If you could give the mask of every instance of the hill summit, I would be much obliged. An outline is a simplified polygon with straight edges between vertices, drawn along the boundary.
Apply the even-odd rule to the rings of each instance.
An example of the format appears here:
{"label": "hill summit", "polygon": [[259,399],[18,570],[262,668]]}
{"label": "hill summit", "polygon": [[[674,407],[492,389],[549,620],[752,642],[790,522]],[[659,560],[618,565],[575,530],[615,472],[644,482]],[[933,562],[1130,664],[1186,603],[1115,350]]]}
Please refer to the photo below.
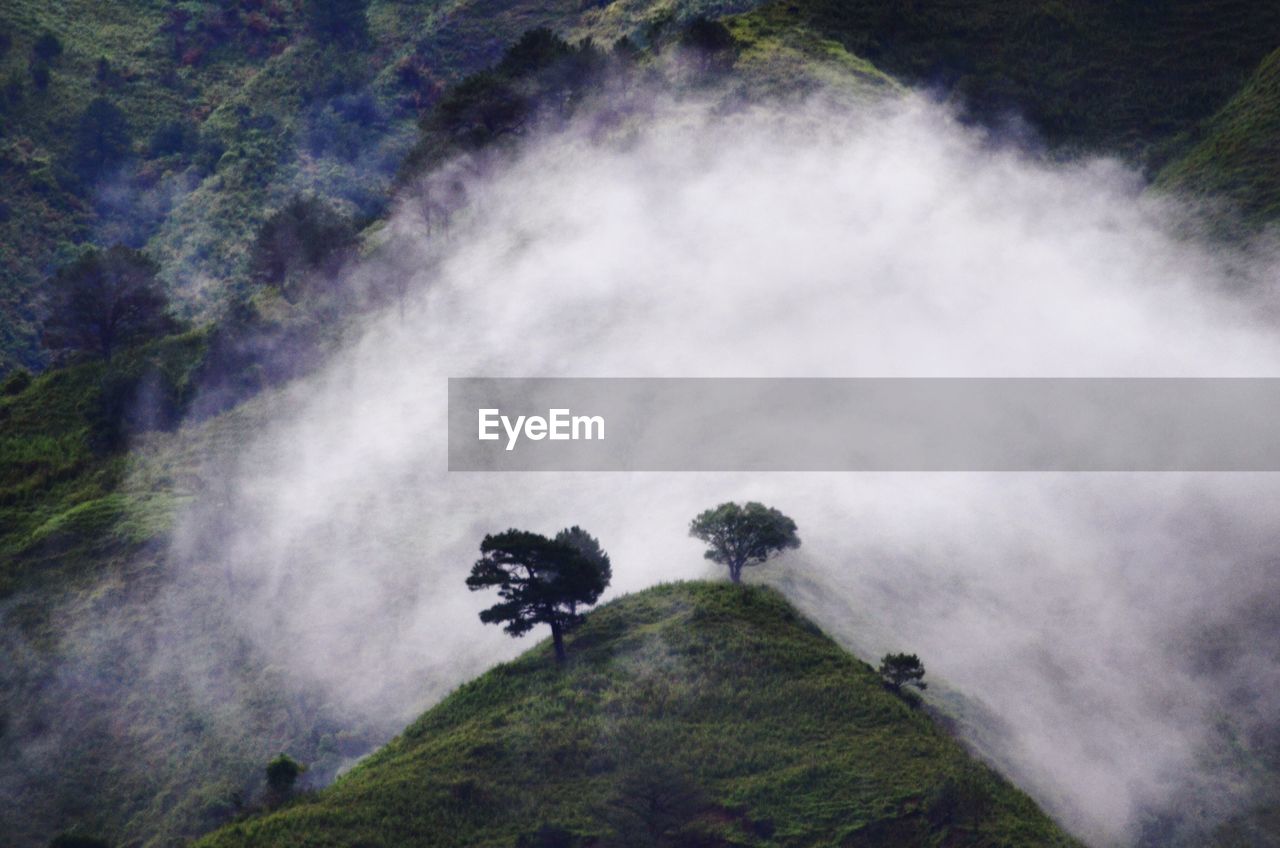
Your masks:
{"label": "hill summit", "polygon": [[568,642],[569,662],[557,668],[548,641],[464,685],[327,789],[294,798],[267,815],[229,825],[198,843],[202,846],[358,845],[363,846],[745,846],[1076,845],[1029,798],[968,754],[923,712],[884,689],[875,670],[837,646],[773,589],[693,581],[664,585],[621,598],[593,611]]}

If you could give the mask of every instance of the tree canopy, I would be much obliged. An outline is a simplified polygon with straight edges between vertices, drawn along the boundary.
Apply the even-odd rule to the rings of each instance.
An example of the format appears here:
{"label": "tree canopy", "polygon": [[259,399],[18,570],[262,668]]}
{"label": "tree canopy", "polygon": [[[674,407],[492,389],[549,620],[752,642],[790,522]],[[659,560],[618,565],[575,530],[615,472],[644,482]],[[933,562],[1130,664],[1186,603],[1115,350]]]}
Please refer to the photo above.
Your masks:
{"label": "tree canopy", "polygon": [[281,753],[267,764],[265,771],[267,783],[270,790],[281,795],[286,795],[291,792],[299,776],[306,768],[286,754]]}
{"label": "tree canopy", "polygon": [[733,583],[740,583],[743,567],[761,564],[782,551],[800,547],[796,523],[777,509],[767,507],[757,502],[749,502],[741,506],[732,502],[726,502],[697,516],[690,524],[690,535],[707,543],[709,547],[704,555],[707,559],[727,566]]}
{"label": "tree canopy", "polygon": [[887,654],[883,657],[878,671],[886,686],[895,692],[901,694],[906,686],[913,686],[921,690],[927,689],[927,683],[923,681],[925,670],[923,665],[918,656],[914,654],[896,653],[898,654]]}
{"label": "tree canopy", "polygon": [[[602,578],[606,587],[611,581],[612,574],[610,558],[602,548],[598,540],[586,531],[576,525],[562,530],[556,536],[554,541],[569,545],[577,550],[583,556],[592,563]],[[576,607],[571,603],[571,609]]]}
{"label": "tree canopy", "polygon": [[74,132],[72,159],[73,170],[82,180],[91,181],[104,177],[111,168],[124,160],[131,153],[132,135],[128,120],[122,110],[106,97],[98,97],[91,101],[78,119]]}
{"label": "tree canopy", "polygon": [[565,659],[564,635],[581,621],[579,607],[593,605],[610,582],[611,570],[608,557],[596,540],[579,527],[565,529],[552,540],[537,533],[512,529],[485,537],[480,546],[482,556],[474,565],[466,583],[472,591],[496,587],[501,601],[480,613],[480,620],[486,623],[503,624],[505,632],[518,637],[542,623],[551,627],[557,661]]}
{"label": "tree canopy", "polygon": [[323,200],[312,195],[298,195],[269,217],[261,227],[250,250],[250,273],[261,283],[279,285],[286,295],[298,296],[299,278],[310,272],[329,273],[335,271],[356,244],[356,233],[354,224]]}
{"label": "tree canopy", "polygon": [[108,359],[122,346],[161,334],[172,328],[174,322],[167,312],[168,299],[156,276],[158,269],[156,263],[140,251],[119,245],[104,251],[91,249],[74,262],[57,273],[51,281],[48,304],[49,312],[44,329],[44,344],[52,351],[60,354],[81,352],[94,353]]}

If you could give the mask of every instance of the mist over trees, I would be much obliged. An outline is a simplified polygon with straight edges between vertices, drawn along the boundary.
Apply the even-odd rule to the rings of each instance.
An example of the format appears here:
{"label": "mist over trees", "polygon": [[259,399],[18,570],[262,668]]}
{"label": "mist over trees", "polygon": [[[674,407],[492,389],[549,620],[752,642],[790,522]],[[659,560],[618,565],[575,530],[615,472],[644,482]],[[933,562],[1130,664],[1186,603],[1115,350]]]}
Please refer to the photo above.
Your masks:
{"label": "mist over trees", "polygon": [[735,583],[740,583],[743,568],[761,564],[785,550],[798,548],[801,544],[795,522],[776,509],[767,507],[757,502],[749,502],[741,506],[732,502],[725,502],[696,516],[690,524],[690,535],[707,543],[709,548],[704,554],[705,558],[728,567],[731,580]]}
{"label": "mist over trees", "polygon": [[610,582],[611,572],[608,558],[595,539],[578,527],[563,531],[554,540],[536,533],[514,529],[486,536],[480,546],[482,556],[474,565],[466,583],[472,591],[496,588],[502,601],[479,613],[482,623],[504,624],[504,631],[513,636],[521,636],[540,624],[550,625],[557,662],[563,662],[567,656],[563,637],[582,621],[579,607],[593,605]]}

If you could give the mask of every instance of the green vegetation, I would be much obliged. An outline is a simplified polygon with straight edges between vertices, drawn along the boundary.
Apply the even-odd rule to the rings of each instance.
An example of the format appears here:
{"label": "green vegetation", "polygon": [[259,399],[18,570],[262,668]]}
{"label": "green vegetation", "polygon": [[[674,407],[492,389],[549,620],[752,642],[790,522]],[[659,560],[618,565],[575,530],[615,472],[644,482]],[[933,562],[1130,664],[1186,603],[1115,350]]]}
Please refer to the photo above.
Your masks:
{"label": "green vegetation", "polygon": [[308,278],[317,276],[317,272],[334,273],[345,259],[350,258],[356,246],[357,234],[354,222],[315,196],[298,196],[265,220],[251,247],[249,266],[253,279],[260,284],[277,286],[287,295],[297,296],[297,287]]}
{"label": "green vegetation", "polygon": [[900,84],[867,60],[850,52],[838,42],[801,23],[789,7],[771,5],[752,12],[728,18],[725,22],[736,42],[733,76],[743,86],[743,95],[755,101],[789,98],[820,89],[826,94],[842,96],[848,100],[850,108],[856,108],[875,97],[901,90]]}
{"label": "green vegetation", "polygon": [[[135,638],[157,638],[147,601],[171,575],[163,548],[177,512],[204,488],[201,466],[228,458],[275,401],[257,393],[308,371],[332,346],[359,305],[336,283],[342,262],[369,246],[359,231],[383,215],[394,179],[420,176],[449,156],[505,143],[539,121],[565,120],[600,88],[601,73],[657,79],[656,49],[706,50],[701,69],[732,94],[789,96],[830,82],[861,99],[908,82],[939,86],[983,121],[1024,115],[1057,151],[1120,151],[1162,171],[1159,184],[1231,199],[1254,224],[1277,215],[1280,58],[1280,7],[1263,3],[937,2],[789,0],[751,11],[747,2],[449,0],[442,5],[359,0],[113,3],[12,1],[0,13],[0,373],[0,592],[10,636],[0,671],[0,756],[21,763],[6,725],[29,733],[59,702],[60,664],[99,661],[108,682],[152,673],[137,664]],[[440,804],[411,818],[430,830],[442,822],[495,844],[552,844],[637,829],[668,843],[690,829],[743,843],[804,840],[805,826],[853,845],[920,839],[1025,843],[1055,830],[1000,780],[970,763],[919,714],[877,725],[866,716],[899,716],[903,703],[873,686],[876,674],[811,635],[764,616],[780,602],[756,590],[689,586],[635,597],[597,612],[573,639],[564,681],[550,677],[543,648],[463,689],[404,738],[330,792],[293,799],[274,817],[241,825],[253,839],[308,830],[342,798],[369,812],[366,795],[384,792],[388,821],[414,805],[413,786]],[[237,703],[211,712],[179,673],[159,674],[146,696],[116,704],[111,684],[84,698],[61,770],[32,776],[21,819],[0,817],[7,838],[25,846],[77,820],[116,843],[175,844],[253,808],[265,790],[262,762],[284,748],[307,760],[317,784],[379,736],[341,722],[213,624],[209,654],[235,660],[209,674]],[[50,353],[38,347],[42,286],[117,242],[155,258],[160,279],[186,316],[219,322],[157,339],[158,325],[105,348],[106,358],[46,371]],[[854,691],[847,729],[800,709],[798,733],[830,734],[833,743],[806,760],[775,711],[796,707],[777,682],[794,672],[803,692]],[[559,757],[563,776],[487,823],[495,799]],[[1276,828],[1271,798],[1252,818],[1230,825],[1226,843]],[[693,669],[667,694],[654,668]],[[900,771],[856,758],[886,752],[904,756]],[[732,703],[750,720],[714,722],[712,708]],[[424,200],[447,219],[454,197],[433,194]],[[110,610],[114,629],[84,636]],[[742,670],[765,691],[738,692]],[[724,648],[698,641],[724,627]],[[534,814],[536,799],[545,799],[554,821]],[[580,727],[572,717],[581,703],[592,707]],[[740,623],[760,612],[759,635]],[[729,759],[765,766],[739,773]]]}
{"label": "green vegetation", "polygon": [[104,251],[91,249],[70,265],[60,270],[50,282],[49,316],[44,326],[44,343],[50,350],[62,355],[91,354],[109,360],[121,347],[161,337],[173,329],[173,321],[167,313],[167,297],[156,281],[157,265],[143,254],[122,245]]}
{"label": "green vegetation", "polygon": [[[182,574],[168,562],[167,537],[179,512],[210,487],[209,467],[226,461],[279,407],[270,392],[207,421],[186,423],[178,432],[150,431],[133,438],[128,455],[86,456],[87,470],[2,514],[4,592],[0,638],[0,752],[6,767],[0,775],[0,829],[7,845],[44,847],[54,833],[68,829],[106,838],[111,845],[176,846],[270,800],[262,766],[282,749],[308,764],[308,778],[324,783],[340,765],[385,739],[394,728],[354,721],[258,652],[234,626],[224,574]],[[75,386],[49,386],[62,375],[91,376],[102,363],[37,376],[30,390],[72,399]],[[173,663],[173,652],[151,650],[159,645],[200,645]],[[16,399],[40,409],[39,396]],[[115,359],[119,366],[134,359],[128,351]],[[179,593],[168,592],[177,580],[187,581]]]}
{"label": "green vegetation", "polygon": [[35,296],[40,282],[85,245],[145,247],[161,266],[161,277],[196,317],[210,316],[228,294],[245,294],[249,281],[249,247],[262,223],[297,195],[316,195],[352,218],[366,221],[381,213],[395,175],[416,138],[419,120],[451,85],[498,60],[504,48],[530,29],[549,26],[573,43],[589,35],[602,45],[647,30],[655,20],[678,21],[703,13],[711,17],[750,6],[749,0],[689,0],[676,4],[626,0],[604,6],[568,0],[453,0],[440,4],[409,4],[383,0],[259,0],[111,3],[81,0],[59,3],[13,0],[0,6],[0,30],[9,40],[0,54],[0,170],[7,187],[0,210],[0,374],[20,365],[35,370],[47,364],[38,344]]}
{"label": "green vegetation", "polygon": [[726,584],[688,583],[661,586],[601,606],[571,638],[570,660],[559,669],[547,643],[465,685],[326,790],[297,798],[280,811],[228,826],[197,844],[210,848],[259,845],[496,846],[551,844],[740,846],[761,845],[1075,845],[1030,800],[971,757],[925,715],[882,689],[877,672],[837,647],[771,589]]}
{"label": "green vegetation", "polygon": [[922,691],[927,689],[928,685],[923,679],[925,675],[925,669],[917,654],[889,653],[882,658],[878,671],[884,684],[895,694],[904,695],[907,686],[914,687]]}
{"label": "green vegetation", "polygon": [[1280,40],[1280,5],[1242,0],[1208,3],[1191,0],[1110,3],[1093,0],[927,0],[889,4],[871,0],[779,0],[770,10],[835,41],[903,81],[941,88],[979,119],[992,123],[1023,118],[1057,148],[1127,154],[1157,168],[1172,153],[1179,137],[1223,106]]}
{"label": "green vegetation", "polygon": [[582,622],[580,608],[593,605],[608,586],[611,576],[610,560],[595,538],[578,527],[563,530],[553,540],[529,531],[512,530],[485,536],[480,547],[482,556],[474,565],[465,584],[473,591],[496,587],[501,601],[480,613],[480,621],[487,623],[501,623],[508,634],[519,637],[543,623],[550,627],[557,662],[566,660],[564,637]]}
{"label": "green vegetation", "polygon": [[293,792],[297,780],[306,768],[285,754],[281,753],[267,764],[265,771],[267,788],[279,798],[284,799]]}
{"label": "green vegetation", "polygon": [[749,502],[742,506],[730,501],[697,515],[690,525],[690,535],[707,543],[709,548],[704,555],[706,559],[727,566],[732,583],[741,583],[742,568],[762,564],[783,551],[798,548],[800,543],[795,522],[774,508],[768,508],[757,502]]}
{"label": "green vegetation", "polygon": [[172,428],[182,417],[193,398],[209,337],[194,331],[122,351],[110,361],[96,360],[38,375],[20,390],[0,398],[0,597],[30,583],[52,584],[136,549],[165,530],[178,503],[167,490],[139,488],[126,483],[128,458],[119,451],[130,439],[147,432]]}
{"label": "green vegetation", "polygon": [[1208,201],[1229,203],[1250,223],[1259,224],[1280,219],[1280,48],[1269,55],[1239,93],[1194,136],[1193,146],[1185,155],[1171,163],[1160,173],[1156,183],[1159,187],[1192,192]]}

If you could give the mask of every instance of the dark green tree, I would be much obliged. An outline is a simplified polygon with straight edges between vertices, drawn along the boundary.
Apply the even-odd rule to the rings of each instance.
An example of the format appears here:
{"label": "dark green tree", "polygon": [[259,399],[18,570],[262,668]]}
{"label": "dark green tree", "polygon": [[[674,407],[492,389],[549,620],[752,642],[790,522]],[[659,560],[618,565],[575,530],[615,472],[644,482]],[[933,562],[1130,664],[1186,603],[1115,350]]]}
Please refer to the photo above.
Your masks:
{"label": "dark green tree", "polygon": [[334,270],[355,244],[356,232],[351,220],[340,214],[324,201],[314,196],[296,196],[263,223],[250,249],[250,272],[261,283],[279,285],[287,295],[296,295],[293,284],[298,275],[317,270]]}
{"label": "dark green tree", "polygon": [[[555,537],[555,541],[567,544],[575,548],[584,556],[592,562],[602,575],[606,586],[611,582],[612,571],[609,556],[603,549],[597,539],[586,531],[576,525],[560,531]],[[571,611],[576,612],[576,605],[571,603]]]}
{"label": "dark green tree", "polygon": [[298,778],[306,768],[283,752],[267,764],[265,771],[268,789],[279,798],[285,797],[292,792]]}
{"label": "dark green tree", "polygon": [[896,653],[898,654],[887,654],[883,657],[878,671],[885,685],[895,693],[902,694],[906,686],[913,686],[921,690],[927,689],[927,683],[923,681],[925,669],[918,656],[914,654]]}
{"label": "dark green tree", "polygon": [[509,77],[517,77],[527,75],[543,69],[572,54],[573,48],[546,26],[525,31],[515,43],[508,47],[497,67],[500,73]]}
{"label": "dark green tree", "polygon": [[[20,394],[30,386],[34,378],[29,370],[19,367],[13,371],[0,382],[0,396],[12,396]],[[0,731],[4,727],[0,725]]]}
{"label": "dark green tree", "polygon": [[740,583],[743,567],[761,564],[782,551],[799,547],[800,543],[795,522],[776,509],[767,507],[757,502],[749,502],[742,506],[732,502],[727,502],[701,513],[690,524],[690,535],[707,543],[709,547],[704,555],[707,559],[727,566],[733,583]]}
{"label": "dark green tree", "polygon": [[44,324],[44,346],[56,353],[94,353],[108,360],[120,347],[170,331],[175,324],[168,312],[168,299],[156,276],[158,268],[155,262],[139,251],[123,246],[116,246],[104,251],[92,249],[56,274],[49,284],[48,318]]}
{"label": "dark green tree", "polygon": [[533,104],[508,77],[491,71],[484,71],[469,76],[450,90],[437,109],[437,119],[442,130],[453,140],[464,147],[474,149],[481,148],[502,136],[520,133],[533,112]]}
{"label": "dark green tree", "polygon": [[63,53],[63,46],[60,40],[51,32],[46,30],[35,41],[32,48],[32,62],[51,63]]}
{"label": "dark green tree", "polygon": [[129,155],[132,143],[130,126],[123,112],[107,98],[97,97],[88,104],[76,124],[73,140],[72,165],[76,174],[86,181],[98,179],[108,170],[122,161]]}
{"label": "dark green tree", "polygon": [[502,533],[487,535],[480,545],[482,556],[474,565],[466,584],[473,591],[497,587],[501,601],[479,614],[484,623],[501,623],[508,634],[519,637],[540,624],[550,625],[557,661],[565,660],[564,636],[582,620],[577,608],[594,604],[609,583],[608,558],[601,550],[599,558],[585,554],[572,544],[535,533],[511,529]]}
{"label": "dark green tree", "polygon": [[960,827],[977,825],[990,814],[993,804],[990,782],[976,768],[949,775],[923,799],[926,816],[935,827]]}
{"label": "dark green tree", "polygon": [[152,134],[147,146],[147,154],[153,157],[178,153],[188,153],[193,151],[199,143],[199,137],[198,132],[194,125],[180,120],[172,120],[160,125]]}
{"label": "dark green tree", "polygon": [[734,55],[735,41],[731,33],[723,23],[698,15],[686,24],[680,38],[681,45],[693,53],[703,71],[724,71],[733,63]]}

